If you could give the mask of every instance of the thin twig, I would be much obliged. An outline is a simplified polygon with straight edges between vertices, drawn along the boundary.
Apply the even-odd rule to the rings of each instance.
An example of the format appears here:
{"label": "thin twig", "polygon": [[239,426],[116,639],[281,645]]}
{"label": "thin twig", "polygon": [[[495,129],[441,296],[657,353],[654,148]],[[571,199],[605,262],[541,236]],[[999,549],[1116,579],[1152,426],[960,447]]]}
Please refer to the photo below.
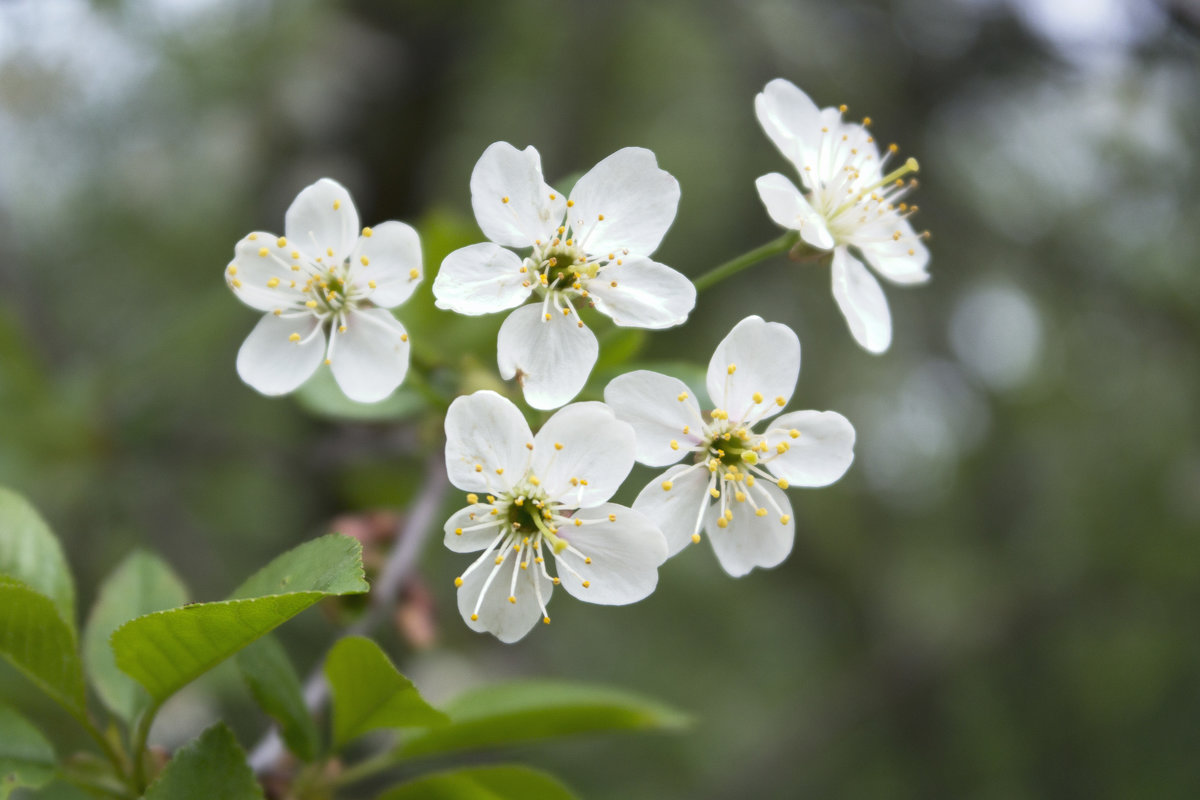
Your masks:
{"label": "thin twig", "polygon": [[[406,517],[396,544],[370,592],[368,609],[360,620],[346,630],[342,636],[367,635],[388,618],[404,582],[411,573],[432,531],[437,528],[435,523],[449,487],[441,449],[437,447],[425,467],[425,482],[418,492],[417,501]],[[273,726],[253,750],[249,760],[254,771],[261,774],[277,762],[284,750],[277,728]],[[329,700],[329,688],[320,665],[310,674],[304,686],[304,700],[311,714],[319,713]]]}

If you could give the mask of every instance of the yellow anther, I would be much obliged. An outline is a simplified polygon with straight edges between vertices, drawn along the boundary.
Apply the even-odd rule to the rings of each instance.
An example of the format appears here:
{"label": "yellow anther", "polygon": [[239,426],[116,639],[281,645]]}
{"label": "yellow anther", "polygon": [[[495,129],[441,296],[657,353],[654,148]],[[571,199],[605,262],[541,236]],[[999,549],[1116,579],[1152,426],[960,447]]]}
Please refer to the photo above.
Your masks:
{"label": "yellow anther", "polygon": [[777,486],[781,489],[785,489],[789,488],[789,482],[785,479],[777,479]]}
{"label": "yellow anther", "polygon": [[680,393],[677,397],[678,402],[683,402],[687,400],[689,396],[686,391]]}
{"label": "yellow anther", "polygon": [[469,493],[466,498],[469,504],[476,504],[479,500],[478,495],[473,493]]}
{"label": "yellow anther", "polygon": [[800,430],[794,429],[790,429],[789,434],[790,438],[794,439],[798,438],[801,434]]}
{"label": "yellow anther", "polygon": [[476,473],[480,473],[484,470],[481,464],[475,464],[474,466],[474,470]]}
{"label": "yellow anther", "polygon": [[664,491],[670,491],[673,487],[673,481],[667,480],[662,482],[661,486]]}
{"label": "yellow anther", "polygon": [[570,309],[567,307],[562,308],[562,310],[563,316],[568,316],[570,313]]}
{"label": "yellow anther", "polygon": [[844,104],[840,104],[838,108],[839,108],[839,112],[844,114],[848,110],[848,106]]}
{"label": "yellow anther", "polygon": [[756,481],[755,477],[751,475],[747,475],[745,481],[747,487],[752,487],[755,485]]}
{"label": "yellow anther", "polygon": [[338,210],[340,207],[340,200],[336,199],[335,199],[332,206],[334,210]]}
{"label": "yellow anther", "polygon": [[780,522],[785,525],[789,523],[790,519],[790,515],[782,515],[780,518]]}
{"label": "yellow anther", "polygon": [[546,313],[544,316],[545,321],[550,321],[552,317],[550,313]]}
{"label": "yellow anther", "polygon": [[700,535],[697,533],[693,533],[691,537],[693,543],[699,543],[701,539]]}
{"label": "yellow anther", "polygon": [[419,270],[415,268],[410,269],[409,276],[410,280],[414,280],[418,278],[420,274]]}
{"label": "yellow anther", "polygon": [[331,248],[327,248],[326,252],[328,256],[332,258],[334,255],[334,253]]}
{"label": "yellow anther", "polygon": [[562,450],[564,446],[560,443],[556,442],[554,445],[555,450]]}
{"label": "yellow anther", "polygon": [[371,289],[375,289],[377,288],[377,284],[376,282],[372,280],[373,281],[368,281],[368,287]]}
{"label": "yellow anther", "polygon": [[540,480],[535,476],[531,475],[529,479],[530,483],[535,486],[540,485]]}
{"label": "yellow anther", "polygon": [[551,623],[551,619],[547,616],[544,616],[543,619],[544,624],[548,624],[547,625]]}
{"label": "yellow anther", "polygon": [[347,327],[344,325],[339,325],[338,330],[338,332],[343,334],[347,331]]}
{"label": "yellow anther", "polygon": [[510,596],[508,599],[511,604],[515,604],[517,602],[515,596]]}
{"label": "yellow anther", "polygon": [[364,227],[362,231],[362,236],[369,238],[373,235],[373,230],[369,227]]}
{"label": "yellow anther", "polygon": [[717,521],[717,526],[722,529],[728,528],[728,521],[724,517],[720,517]]}
{"label": "yellow anther", "polygon": [[787,452],[790,448],[789,442],[779,442],[776,447],[776,452],[779,454],[783,454]]}
{"label": "yellow anther", "polygon": [[524,505],[525,499],[524,497],[519,497],[514,501],[514,505],[521,507]]}
{"label": "yellow anther", "polygon": [[287,241],[286,237],[279,237],[276,243],[279,248],[287,247]]}
{"label": "yellow anther", "polygon": [[305,304],[308,308],[312,309],[317,307],[318,305],[317,301],[313,300],[308,300]]}
{"label": "yellow anther", "polygon": [[260,257],[266,257],[269,253],[268,248],[264,247],[257,252]]}
{"label": "yellow anther", "polygon": [[576,527],[580,527],[583,523],[582,519],[578,518],[574,519],[573,523]]}
{"label": "yellow anther", "polygon": [[510,199],[508,196],[504,196],[503,198],[502,196],[502,203],[505,204],[509,203]]}
{"label": "yellow anther", "polygon": [[688,434],[690,430],[690,426],[686,425],[684,427],[683,425],[682,433],[686,435]]}
{"label": "yellow anther", "polygon": [[744,492],[739,491],[735,494],[735,498],[737,502],[745,502],[746,496]]}
{"label": "yellow anther", "polygon": [[610,282],[610,287],[612,288],[616,288],[617,286],[617,280],[616,282],[615,280]]}
{"label": "yellow anther", "polygon": [[228,274],[232,276],[236,275],[238,273],[238,269],[236,265],[231,264],[228,268]]}
{"label": "yellow anther", "polygon": [[611,523],[616,521],[616,515],[611,513],[608,515],[608,519]]}
{"label": "yellow anther", "polygon": [[281,316],[283,312],[282,313],[282,309],[274,309],[272,313],[276,316]]}
{"label": "yellow anther", "polygon": [[599,221],[603,221],[605,218],[606,217],[602,214],[598,214],[598,219]]}
{"label": "yellow anther", "polygon": [[733,513],[732,509],[726,509],[724,514],[724,518],[732,522],[733,517]]}
{"label": "yellow anther", "polygon": [[268,280],[267,284],[266,284],[268,288],[275,288],[279,285],[280,281],[277,277],[273,277]]}
{"label": "yellow anther", "polygon": [[527,569],[528,563],[527,561],[523,561],[520,566],[523,570]]}
{"label": "yellow anther", "polygon": [[493,504],[496,502],[496,498],[493,495],[489,494],[486,498],[489,504]]}
{"label": "yellow anther", "polygon": [[534,449],[534,445],[531,443],[526,443],[526,449],[530,450],[531,451]]}
{"label": "yellow anther", "polygon": [[731,375],[735,373],[737,368],[735,363],[730,363],[727,368],[727,374]]}
{"label": "yellow anther", "polygon": [[472,613],[470,619],[473,621],[478,621],[479,618],[477,613]]}
{"label": "yellow anther", "polygon": [[672,450],[679,450],[679,444],[677,440],[673,439],[670,442],[670,446]]}
{"label": "yellow anther", "polygon": [[364,266],[368,266],[370,262],[368,257],[364,255],[360,257],[360,263]]}
{"label": "yellow anther", "polygon": [[569,208],[574,206],[575,205],[574,201],[569,199],[567,202],[567,207]]}
{"label": "yellow anther", "polygon": [[247,236],[248,240],[253,241],[257,240],[257,238],[258,238],[256,233],[252,233]]}
{"label": "yellow anther", "polygon": [[767,508],[760,507],[755,510],[756,516],[763,517],[767,515]]}
{"label": "yellow anther", "polygon": [[868,117],[864,117],[862,121],[862,125],[865,127],[869,126],[872,122],[872,121],[871,117],[867,116]]}
{"label": "yellow anther", "polygon": [[550,195],[549,193],[549,199],[551,200],[555,200],[557,196],[555,194],[551,193]]}
{"label": "yellow anther", "polygon": [[456,577],[454,581],[454,585],[457,587],[461,587],[463,584],[463,579],[460,575],[460,577]]}
{"label": "yellow anther", "polygon": [[590,587],[590,581],[584,581],[583,580],[582,585],[585,589]]}
{"label": "yellow anther", "polygon": [[293,333],[289,335],[289,341],[294,342],[298,342],[302,339],[299,333]]}
{"label": "yellow anther", "polygon": [[709,494],[715,499],[719,498],[720,494],[719,490],[714,487],[709,489]]}
{"label": "yellow anther", "polygon": [[459,536],[463,535],[463,529],[460,527],[455,529],[455,534]]}
{"label": "yellow anther", "polygon": [[585,557],[585,564],[589,564],[589,566],[592,562],[592,559],[589,557]]}
{"label": "yellow anther", "polygon": [[775,399],[776,404],[782,408],[786,404],[786,399],[782,396],[777,396]]}
{"label": "yellow anther", "polygon": [[501,468],[496,468],[495,472],[496,472],[497,475],[502,475],[505,469]]}
{"label": "yellow anther", "polygon": [[235,278],[236,279],[233,279],[231,283],[234,288],[241,288],[242,284],[241,281]]}

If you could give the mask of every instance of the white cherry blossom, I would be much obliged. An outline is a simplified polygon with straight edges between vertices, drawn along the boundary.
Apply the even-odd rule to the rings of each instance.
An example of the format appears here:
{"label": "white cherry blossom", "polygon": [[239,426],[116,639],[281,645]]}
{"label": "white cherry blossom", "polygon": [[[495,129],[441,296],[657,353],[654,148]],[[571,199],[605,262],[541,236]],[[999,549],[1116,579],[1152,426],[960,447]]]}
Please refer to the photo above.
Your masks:
{"label": "white cherry blossom", "polygon": [[902,201],[917,183],[904,177],[918,170],[917,160],[910,158],[898,168],[884,174],[888,163],[898,149],[893,143],[881,154],[869,129],[870,118],[858,123],[843,120],[845,107],[819,109],[805,93],[785,79],[772,80],[754,100],[757,118],[769,138],[797,169],[804,191],[779,172],[759,177],[756,187],[770,217],[780,226],[797,231],[805,244],[819,251],[831,251],[832,292],[857,342],[872,354],[887,351],[893,335],[889,308],[880,284],[850,248],[854,249],[879,275],[896,284],[917,284],[927,281],[929,254],[923,240],[929,233],[916,233],[908,221],[918,208]]}
{"label": "white cherry blossom", "polygon": [[[674,465],[641,490],[633,505],[664,532],[671,556],[700,539],[705,530],[721,565],[731,576],[740,577],[756,567],[775,567],[789,555],[795,534],[790,502],[783,490],[790,486],[821,487],[840,479],[852,462],[855,430],[843,416],[833,411],[798,411],[775,417],[789,402],[800,368],[800,342],[790,327],[751,316],[739,322],[717,347],[707,370],[707,391],[712,405],[703,407],[681,380],[650,371],[636,371],[618,377],[607,385],[604,398],[619,418],[632,425],[637,436],[637,461],[655,467],[669,466],[690,455],[690,463]],[[774,416],[764,430],[754,429]]]}
{"label": "white cherry blossom", "polygon": [[[531,146],[521,151],[504,141],[490,145],[476,164],[471,177],[472,206],[481,230],[492,241],[459,249],[446,257],[432,286],[438,307],[473,316],[516,308],[501,326],[498,339],[498,364],[502,378],[519,380],[527,403],[539,409],[557,408],[580,392],[598,356],[598,340],[577,313],[583,303],[611,317],[616,325],[660,329],[682,324],[695,305],[696,289],[681,273],[650,258],[673,221],[679,200],[678,181],[659,167],[651,150],[627,147],[605,158],[578,180],[568,198],[544,182],[538,151]],[[541,302],[522,306],[534,294]]]}
{"label": "white cherry blossom", "polygon": [[[456,552],[481,552],[456,580],[460,613],[471,629],[490,633],[508,644],[524,637],[539,619],[549,624],[547,605],[556,585],[585,602],[613,605],[633,603],[649,595],[657,586],[657,569],[667,558],[667,545],[660,530],[640,512],[608,502],[634,465],[635,432],[601,402],[576,403],[559,409],[534,436],[517,407],[502,396],[487,390],[455,399],[446,416],[446,464],[451,483],[468,493],[468,505],[451,516],[445,526],[445,546]],[[546,562],[554,561],[553,575]]]}
{"label": "white cherry blossom", "polygon": [[329,366],[338,385],[350,400],[370,403],[387,398],[404,379],[409,363],[409,336],[388,310],[409,298],[423,276],[418,234],[405,223],[390,221],[360,231],[358,214],[346,188],[326,177],[303,189],[286,212],[284,237],[264,232],[252,232],[235,246],[235,257],[225,270],[225,281],[239,299],[256,310],[267,312],[242,345],[237,358],[238,373],[247,384],[265,395],[283,395],[301,386],[323,363]]}

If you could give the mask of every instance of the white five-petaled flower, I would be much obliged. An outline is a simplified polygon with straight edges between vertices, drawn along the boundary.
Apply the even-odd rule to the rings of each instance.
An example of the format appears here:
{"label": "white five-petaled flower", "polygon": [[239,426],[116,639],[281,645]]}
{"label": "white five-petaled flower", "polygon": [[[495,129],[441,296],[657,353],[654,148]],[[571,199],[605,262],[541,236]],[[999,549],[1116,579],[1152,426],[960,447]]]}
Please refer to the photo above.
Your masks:
{"label": "white five-petaled flower", "polygon": [[707,391],[714,406],[705,413],[682,380],[649,371],[635,371],[616,378],[607,385],[604,397],[620,419],[630,422],[637,435],[637,460],[650,466],[666,466],[691,453],[693,463],[673,466],[643,489],[632,505],[663,530],[672,556],[700,537],[705,529],[721,566],[732,576],[743,576],[756,567],[772,567],[782,562],[791,551],[794,535],[791,504],[783,490],[790,486],[821,487],[840,479],[852,462],[855,430],[844,417],[833,411],[797,411],[775,418],[765,431],[755,432],[755,425],[779,413],[788,403],[799,374],[801,344],[789,327],[750,316],[738,323],[717,347],[707,370]]}
{"label": "white five-petaled flower", "polygon": [[235,246],[235,257],[225,271],[226,282],[243,303],[266,313],[242,345],[237,358],[238,373],[245,382],[265,395],[281,395],[297,389],[324,363],[329,365],[340,388],[351,400],[374,403],[390,395],[405,377],[409,363],[409,336],[387,309],[401,304],[413,293],[422,276],[419,237],[410,226],[393,220],[360,231],[358,214],[346,188],[331,179],[322,179],[302,190],[285,214],[285,237],[259,231],[248,235]]}
{"label": "white five-petaled flower", "polygon": [[[680,194],[677,181],[658,166],[652,151],[627,147],[607,157],[580,178],[567,198],[544,182],[539,154],[532,146],[521,151],[504,141],[489,146],[474,167],[471,179],[472,206],[480,228],[492,242],[468,246],[447,255],[432,286],[439,307],[472,316],[516,308],[536,293],[542,301],[515,310],[504,322],[498,335],[498,366],[504,379],[518,378],[528,404],[541,409],[555,408],[571,400],[583,387],[598,355],[598,339],[579,317],[577,305],[586,304],[611,317],[616,325],[660,329],[682,324],[694,306],[697,292],[691,282],[677,271],[650,259],[675,217]],[[531,250],[524,258],[506,248]]]}
{"label": "white five-petaled flower", "polygon": [[817,250],[832,251],[832,292],[858,344],[872,353],[882,353],[891,345],[892,327],[888,304],[879,283],[848,248],[854,247],[881,276],[900,285],[926,282],[929,253],[922,240],[929,234],[917,234],[907,220],[918,208],[901,201],[915,186],[915,181],[904,181],[904,176],[919,169],[915,158],[885,175],[886,164],[898,149],[893,143],[882,156],[868,128],[869,117],[861,124],[842,120],[846,107],[819,109],[805,93],[787,80],[773,79],[755,99],[756,116],[768,137],[798,170],[806,195],[781,173],[771,173],[756,180],[757,189],[769,215],[780,226],[797,231],[804,242]]}
{"label": "white five-petaled flower", "polygon": [[[534,437],[516,405],[492,391],[479,391],[452,402],[446,417],[446,464],[451,483],[469,493],[468,506],[455,513],[445,525],[445,546],[456,552],[483,552],[456,580],[459,610],[470,628],[491,633],[509,644],[522,638],[539,620],[550,623],[546,608],[554,587],[560,585],[580,600],[609,605],[629,604],[647,597],[657,585],[657,569],[668,556],[663,533],[641,513],[608,502],[634,464],[634,431],[601,402],[574,403],[556,412]],[[551,559],[556,563],[553,577],[545,563]]]}

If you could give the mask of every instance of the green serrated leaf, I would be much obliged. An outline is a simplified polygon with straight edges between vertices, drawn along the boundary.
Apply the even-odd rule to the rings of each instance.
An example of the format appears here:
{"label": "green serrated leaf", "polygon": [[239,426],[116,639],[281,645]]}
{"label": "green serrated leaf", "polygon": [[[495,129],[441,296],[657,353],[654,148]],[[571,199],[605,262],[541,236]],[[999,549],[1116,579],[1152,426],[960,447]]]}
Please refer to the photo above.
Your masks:
{"label": "green serrated leaf", "polygon": [[177,752],[145,794],[143,800],[263,800],[263,793],[248,764],[244,753],[230,730],[223,724],[218,724],[207,730],[197,739]]}
{"label": "green serrated leaf", "polygon": [[53,747],[36,728],[15,711],[0,705],[0,800],[5,800],[13,789],[20,787],[38,788],[48,783],[55,774],[56,757]]}
{"label": "green serrated leaf", "polygon": [[133,551],[111,574],[102,585],[86,626],[82,642],[84,663],[92,683],[104,704],[119,717],[129,723],[150,704],[150,698],[140,686],[118,668],[109,640],[115,630],[125,623],[140,616],[182,605],[189,599],[184,584],[163,560],[147,552]]}
{"label": "green serrated leaf", "polygon": [[311,762],[316,758],[321,745],[316,724],[305,704],[300,678],[282,645],[273,636],[266,636],[238,653],[237,664],[244,680],[259,706],[278,723],[283,739],[292,753],[305,762]]}
{"label": "green serrated leaf", "polygon": [[75,626],[75,591],[72,577],[58,540],[35,509],[21,496],[6,488],[0,486],[0,574],[12,577],[52,600],[64,622],[74,631]]}
{"label": "green serrated leaf", "polygon": [[74,715],[81,718],[86,714],[84,678],[73,629],[63,620],[56,605],[52,600],[19,581],[0,576],[0,653],[30,679]]}
{"label": "green serrated leaf", "polygon": [[521,742],[580,734],[621,731],[679,729],[689,724],[686,716],[655,701],[624,691],[575,683],[544,681],[522,681],[503,684],[487,685],[460,695],[445,708],[452,724],[422,733],[404,743],[397,752],[403,757],[420,756],[455,751],[500,747]]}
{"label": "green serrated leaf", "polygon": [[360,637],[347,637],[334,646],[326,660],[325,673],[332,689],[334,745],[335,751],[357,737],[377,729],[424,727],[443,725],[449,721],[446,715],[430,706],[406,677],[399,673],[383,651],[371,640]]}
{"label": "green serrated leaf", "polygon": [[518,764],[467,768],[431,774],[392,788],[376,800],[532,800],[575,800],[576,796],[552,775]]}
{"label": "green serrated leaf", "polygon": [[326,596],[365,593],[369,588],[363,576],[360,543],[350,538],[333,533],[287,552],[250,578],[233,595],[235,599],[220,602],[196,604],[144,616],[123,625],[112,636],[111,641],[118,667],[145,687],[155,701],[159,703],[208,670]]}

